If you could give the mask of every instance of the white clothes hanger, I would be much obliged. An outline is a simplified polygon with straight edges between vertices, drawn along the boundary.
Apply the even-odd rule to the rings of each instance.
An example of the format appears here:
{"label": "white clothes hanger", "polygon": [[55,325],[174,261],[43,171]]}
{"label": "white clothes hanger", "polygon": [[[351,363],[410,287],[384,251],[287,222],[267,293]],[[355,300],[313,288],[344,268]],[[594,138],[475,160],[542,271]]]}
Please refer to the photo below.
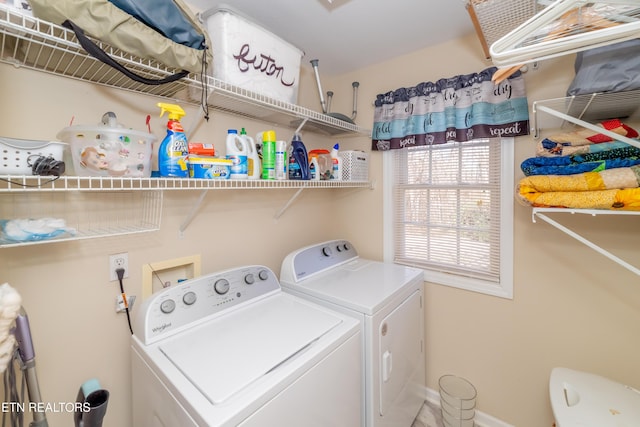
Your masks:
{"label": "white clothes hanger", "polygon": [[556,0],[544,9],[490,45],[490,55],[495,66],[502,67],[511,67],[606,45],[640,37],[640,0],[607,0],[595,2],[583,0]]}

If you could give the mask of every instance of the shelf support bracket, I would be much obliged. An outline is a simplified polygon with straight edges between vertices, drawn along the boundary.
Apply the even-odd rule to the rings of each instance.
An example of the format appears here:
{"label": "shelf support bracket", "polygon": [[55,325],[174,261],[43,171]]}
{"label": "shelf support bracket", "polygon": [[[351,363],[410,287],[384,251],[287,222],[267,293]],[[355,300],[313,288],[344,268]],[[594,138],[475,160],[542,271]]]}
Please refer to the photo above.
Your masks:
{"label": "shelf support bracket", "polygon": [[585,238],[542,213],[538,211],[534,210],[532,214],[532,219],[535,224],[535,221],[536,216],[558,229],[584,244],[618,264],[639,276],[640,276],[640,269],[637,268]]}
{"label": "shelf support bracket", "polygon": [[208,190],[204,189],[201,193],[196,202],[192,207],[190,212],[181,224],[179,230],[179,237],[183,237],[184,232],[191,222],[196,215],[196,214],[203,202]]}
{"label": "shelf support bracket", "polygon": [[274,219],[279,219],[289,207],[299,196],[306,187],[300,187],[294,194],[280,210],[274,215]]}

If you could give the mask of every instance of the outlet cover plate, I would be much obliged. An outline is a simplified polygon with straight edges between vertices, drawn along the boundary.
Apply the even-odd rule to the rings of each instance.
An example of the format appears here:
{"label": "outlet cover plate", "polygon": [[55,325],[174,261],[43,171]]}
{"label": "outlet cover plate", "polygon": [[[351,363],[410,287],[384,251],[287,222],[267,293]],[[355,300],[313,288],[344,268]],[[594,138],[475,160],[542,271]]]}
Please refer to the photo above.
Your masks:
{"label": "outlet cover plate", "polygon": [[116,271],[117,268],[124,268],[125,270],[123,278],[129,278],[128,253],[120,253],[118,254],[113,254],[109,256],[109,273],[110,281],[118,281],[118,277]]}

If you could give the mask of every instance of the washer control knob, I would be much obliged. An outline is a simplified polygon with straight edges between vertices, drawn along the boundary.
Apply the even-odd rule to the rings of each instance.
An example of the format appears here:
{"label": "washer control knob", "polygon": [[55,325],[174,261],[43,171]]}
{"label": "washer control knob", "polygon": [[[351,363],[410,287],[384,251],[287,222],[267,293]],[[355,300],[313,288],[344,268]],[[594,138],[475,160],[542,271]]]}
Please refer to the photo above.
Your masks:
{"label": "washer control knob", "polygon": [[175,301],[171,299],[168,299],[163,301],[160,305],[160,309],[162,313],[168,314],[174,311],[174,310],[176,306]]}
{"label": "washer control knob", "polygon": [[219,294],[222,295],[228,292],[230,285],[227,279],[220,279],[215,282],[214,287],[215,291]]}
{"label": "washer control knob", "polygon": [[187,305],[191,305],[195,303],[197,298],[195,292],[191,291],[190,291],[183,295],[183,302]]}
{"label": "washer control knob", "polygon": [[350,248],[348,244],[346,243],[342,245],[344,246],[343,247],[345,251],[348,251]]}
{"label": "washer control knob", "polygon": [[332,250],[328,247],[323,247],[322,250],[323,255],[327,257],[331,256],[332,254]]}
{"label": "washer control knob", "polygon": [[343,248],[342,245],[337,245],[336,249],[337,249],[338,252],[342,252]]}
{"label": "washer control knob", "polygon": [[248,273],[244,278],[245,283],[249,285],[251,285],[255,282],[255,278],[253,274],[252,273]]}
{"label": "washer control knob", "polygon": [[268,271],[264,269],[263,269],[259,271],[258,276],[260,280],[267,280],[269,276]]}

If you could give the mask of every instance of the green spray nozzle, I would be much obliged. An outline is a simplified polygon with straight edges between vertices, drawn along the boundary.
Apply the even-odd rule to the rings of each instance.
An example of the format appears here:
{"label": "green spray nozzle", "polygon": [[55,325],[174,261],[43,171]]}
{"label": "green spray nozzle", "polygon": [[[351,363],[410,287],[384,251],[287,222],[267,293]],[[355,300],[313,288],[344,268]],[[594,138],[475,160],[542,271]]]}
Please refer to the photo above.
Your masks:
{"label": "green spray nozzle", "polygon": [[185,116],[186,114],[185,112],[179,105],[166,103],[157,103],[157,106],[161,108],[160,118],[166,112],[168,112],[168,116],[169,120],[175,120],[179,121],[181,117]]}

